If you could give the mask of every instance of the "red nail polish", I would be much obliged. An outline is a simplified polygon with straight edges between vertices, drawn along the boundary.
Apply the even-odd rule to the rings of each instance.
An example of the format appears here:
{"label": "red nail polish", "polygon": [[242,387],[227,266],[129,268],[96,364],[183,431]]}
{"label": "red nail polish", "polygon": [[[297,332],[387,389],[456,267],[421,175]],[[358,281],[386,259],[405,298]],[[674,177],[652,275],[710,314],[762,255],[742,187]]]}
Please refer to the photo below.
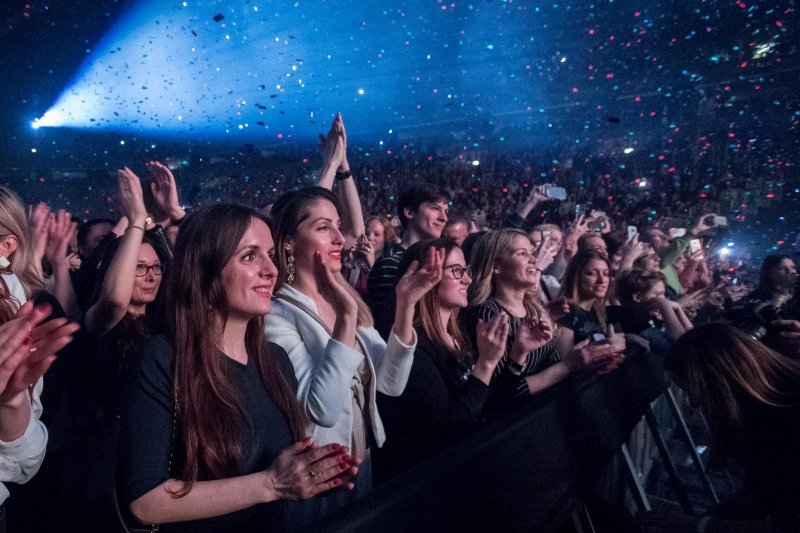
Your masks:
{"label": "red nail polish", "polygon": [[333,481],[333,485],[336,486],[341,485],[342,481],[340,479],[336,479]]}
{"label": "red nail polish", "polygon": [[344,463],[350,462],[352,459],[353,458],[349,455],[343,455],[340,460]]}
{"label": "red nail polish", "polygon": [[310,443],[311,439],[311,437],[305,437],[303,440],[304,443],[306,444]]}
{"label": "red nail polish", "polygon": [[331,446],[334,451],[335,451],[339,450],[341,447],[341,445],[337,443],[335,443]]}
{"label": "red nail polish", "polygon": [[31,342],[31,337],[26,337],[23,341],[23,345],[26,346],[28,346]]}
{"label": "red nail polish", "polygon": [[347,463],[343,463],[339,465],[340,469],[341,470],[345,470],[350,467],[349,466]]}

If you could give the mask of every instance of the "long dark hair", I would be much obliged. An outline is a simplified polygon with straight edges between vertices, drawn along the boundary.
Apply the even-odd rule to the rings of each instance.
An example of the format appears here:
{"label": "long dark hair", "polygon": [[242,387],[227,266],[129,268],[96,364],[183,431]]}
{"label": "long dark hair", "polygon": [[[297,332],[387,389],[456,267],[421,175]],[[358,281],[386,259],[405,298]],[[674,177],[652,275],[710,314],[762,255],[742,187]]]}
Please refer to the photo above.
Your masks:
{"label": "long dark hair", "polygon": [[[277,199],[271,211],[271,219],[276,252],[275,257],[275,263],[279,272],[274,291],[280,290],[286,282],[288,260],[285,247],[287,240],[295,234],[299,225],[311,215],[308,207],[311,203],[321,200],[327,200],[333,204],[337,212],[341,217],[342,207],[340,201],[331,191],[321,187],[308,187],[286,193]],[[353,288],[343,278],[339,280],[344,287],[356,301],[358,306],[358,326],[372,327],[374,321],[368,306]],[[336,276],[341,278],[341,272]]]}
{"label": "long dark hair", "polygon": [[[179,478],[187,482],[177,494],[183,497],[200,477],[216,479],[237,475],[246,451],[237,437],[243,420],[252,427],[252,420],[244,408],[240,392],[235,389],[226,371],[225,357],[216,346],[228,318],[228,304],[221,276],[222,269],[233,256],[243,236],[254,218],[267,222],[260,213],[251,208],[232,204],[217,204],[191,213],[182,225],[177,239],[167,291],[168,308],[174,312],[171,331],[175,353],[174,392],[178,410],[185,464]],[[248,356],[255,362],[265,387],[287,420],[296,440],[304,438],[304,419],[294,394],[268,346],[264,330],[264,316],[250,319],[246,329],[245,340]]]}
{"label": "long dark hair", "polygon": [[718,451],[728,456],[742,452],[743,440],[748,407],[754,405],[774,407],[800,406],[800,364],[778,353],[731,326],[719,323],[712,323],[699,326],[685,333],[672,347],[665,361],[665,368],[687,392],[692,400],[706,410],[713,438]]}
{"label": "long dark hair", "polygon": [[[165,286],[166,276],[161,281],[156,297],[152,302],[146,305],[144,319],[138,319],[127,313],[120,323],[121,328],[133,334],[144,328],[155,334],[165,332]],[[117,238],[108,242],[103,249],[101,259],[97,267],[90,298],[86,310],[98,301],[102,293],[102,289],[105,278],[121,243],[122,238]],[[142,240],[142,245],[149,244],[154,250],[164,271],[168,274],[171,269],[171,258],[161,242],[146,232]]]}
{"label": "long dark hair", "polygon": [[782,261],[786,259],[793,262],[794,260],[790,255],[781,253],[767,255],[762,263],[759,274],[759,283],[755,292],[761,297],[765,299],[772,298],[775,294],[777,288],[770,278],[771,271],[778,267]]}
{"label": "long dark hair", "polygon": [[[586,268],[590,261],[597,259],[603,261],[609,269],[609,291],[611,287],[610,263],[607,256],[593,249],[588,249],[579,252],[571,259],[567,266],[563,279],[560,296],[566,298],[576,305],[579,299],[580,276]],[[593,304],[593,308],[605,332],[607,325],[606,306],[605,301],[596,298]]]}
{"label": "long dark hair", "polygon": [[[462,332],[457,321],[458,313],[452,313],[448,324],[443,327],[440,320],[438,286],[428,291],[416,305],[414,326],[421,327],[430,340],[439,348],[444,351],[449,352],[461,362],[471,353],[466,337]],[[444,249],[446,258],[458,245],[450,238],[440,238],[421,241],[414,244],[407,249],[398,267],[397,277],[399,281],[414,260],[418,261],[421,267],[425,262],[428,250],[432,246],[437,251]],[[459,347],[455,353],[446,342],[447,334],[451,335]]]}

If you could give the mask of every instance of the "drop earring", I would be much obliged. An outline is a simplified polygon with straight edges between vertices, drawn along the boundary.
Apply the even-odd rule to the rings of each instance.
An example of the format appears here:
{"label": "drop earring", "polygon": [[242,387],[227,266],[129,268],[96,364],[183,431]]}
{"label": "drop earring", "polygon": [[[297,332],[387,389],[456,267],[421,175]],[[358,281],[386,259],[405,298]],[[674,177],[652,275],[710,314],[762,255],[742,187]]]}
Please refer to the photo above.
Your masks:
{"label": "drop earring", "polygon": [[286,281],[288,285],[291,285],[294,281],[296,269],[295,266],[295,259],[292,253],[289,253],[287,260],[287,277]]}

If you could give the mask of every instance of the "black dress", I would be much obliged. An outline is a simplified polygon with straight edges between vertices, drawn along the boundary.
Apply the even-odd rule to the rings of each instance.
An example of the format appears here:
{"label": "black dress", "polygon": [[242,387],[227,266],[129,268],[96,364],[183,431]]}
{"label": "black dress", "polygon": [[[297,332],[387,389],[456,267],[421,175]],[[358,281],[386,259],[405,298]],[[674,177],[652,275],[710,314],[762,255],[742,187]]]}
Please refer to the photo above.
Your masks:
{"label": "black dress", "polygon": [[471,361],[461,362],[452,354],[432,342],[422,328],[416,328],[418,341],[408,382],[404,391],[399,397],[391,397],[378,392],[377,401],[387,436],[384,446],[374,453],[374,471],[376,484],[407,470],[457,440],[471,433],[483,425],[484,421],[481,412],[489,393],[489,387],[471,374]]}
{"label": "black dress", "polygon": [[604,333],[604,328],[594,308],[589,309],[588,311],[584,310],[575,304],[570,304],[568,314],[557,321],[558,325],[572,330],[574,334],[573,344],[577,344],[597,333]]}
{"label": "black dress", "polygon": [[[173,383],[174,361],[173,349],[163,337],[155,337],[147,343],[129,382],[130,386],[124,405],[119,456],[121,504],[126,506],[175,475],[182,469],[180,445],[173,448],[172,438],[174,419]],[[238,437],[244,448],[242,463],[236,475],[250,474],[267,469],[279,453],[294,441],[289,423],[277,406],[262,381],[252,358],[244,365],[225,356],[228,373],[252,422],[252,428],[242,420]],[[188,522],[162,525],[160,531],[226,532],[231,531],[268,531],[278,529],[286,525],[287,503],[278,501],[253,507],[218,517]],[[288,357],[278,345],[270,344],[272,360],[281,366],[287,379],[297,387]],[[201,471],[200,479],[211,479]],[[170,456],[174,450],[174,458],[170,469]],[[176,442],[182,441],[179,430]]]}

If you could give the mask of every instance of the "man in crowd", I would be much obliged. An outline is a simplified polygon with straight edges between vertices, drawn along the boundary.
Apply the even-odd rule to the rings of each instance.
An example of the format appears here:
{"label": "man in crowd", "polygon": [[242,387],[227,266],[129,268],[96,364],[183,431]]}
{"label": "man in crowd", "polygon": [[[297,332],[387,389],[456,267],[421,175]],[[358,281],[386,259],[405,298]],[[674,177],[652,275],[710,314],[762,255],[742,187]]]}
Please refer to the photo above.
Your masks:
{"label": "man in crowd", "polygon": [[441,237],[448,219],[450,195],[445,189],[429,184],[419,184],[406,189],[400,194],[397,208],[402,230],[401,242],[394,245],[376,261],[369,275],[367,289],[367,301],[374,316],[376,328],[384,338],[388,337],[390,327],[393,323],[393,306],[387,305],[395,286],[398,267],[406,249],[418,241]]}

